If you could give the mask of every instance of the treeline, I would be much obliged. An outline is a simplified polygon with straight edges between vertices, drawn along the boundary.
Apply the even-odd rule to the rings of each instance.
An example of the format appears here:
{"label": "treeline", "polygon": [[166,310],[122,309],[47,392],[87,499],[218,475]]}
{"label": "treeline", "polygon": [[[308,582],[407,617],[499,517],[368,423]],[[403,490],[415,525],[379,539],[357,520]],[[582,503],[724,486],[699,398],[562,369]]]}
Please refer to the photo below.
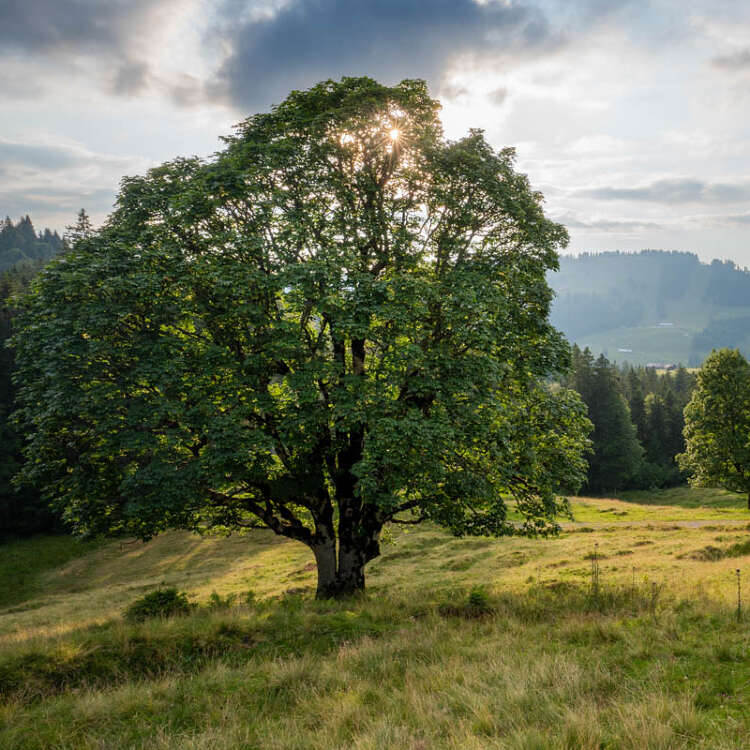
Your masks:
{"label": "treeline", "polygon": [[21,450],[23,439],[9,420],[16,390],[12,380],[14,365],[14,352],[6,345],[11,333],[14,314],[12,298],[25,290],[47,260],[63,250],[64,244],[58,233],[46,229],[38,235],[27,215],[15,225],[7,218],[3,223],[0,232],[0,537],[54,530],[60,523],[50,512],[37,492],[29,488],[18,490],[10,482],[23,461]]}
{"label": "treeline", "polygon": [[661,374],[652,368],[624,366],[619,368],[602,355],[595,359],[590,351],[573,345],[572,368],[565,384],[577,390],[588,407],[589,417],[594,425],[587,483],[583,491],[596,494],[626,489],[649,489],[680,485],[686,480],[674,457],[685,449],[683,434],[684,421],[683,412],[695,385],[695,376],[683,367]]}
{"label": "treeline", "polygon": [[64,242],[57,232],[46,229],[37,234],[30,217],[27,215],[14,224],[10,217],[6,217],[0,228],[0,271],[4,271],[22,264],[34,265],[46,261],[62,251]]}

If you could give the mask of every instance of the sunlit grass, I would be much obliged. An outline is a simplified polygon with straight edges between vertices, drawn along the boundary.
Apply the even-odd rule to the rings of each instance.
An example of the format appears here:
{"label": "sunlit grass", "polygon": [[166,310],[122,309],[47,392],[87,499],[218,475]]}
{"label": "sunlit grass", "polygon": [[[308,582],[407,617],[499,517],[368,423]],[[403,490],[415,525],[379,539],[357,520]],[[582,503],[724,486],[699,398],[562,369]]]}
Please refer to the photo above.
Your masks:
{"label": "sunlit grass", "polygon": [[[644,497],[648,497],[649,501],[644,503],[633,493],[623,493],[617,498],[571,498],[571,508],[574,521],[581,522],[636,521],[668,522],[673,521],[691,522],[723,520],[732,521],[750,521],[750,515],[746,507],[746,501],[737,504],[734,496],[727,494],[726,498],[713,496],[701,497],[701,490],[691,490],[697,493],[698,497],[685,496],[686,489],[679,495],[673,490],[663,490],[658,495],[643,493]],[[561,518],[561,523],[567,519]]]}
{"label": "sunlit grass", "polygon": [[747,496],[717,488],[698,488],[682,486],[657,491],[636,490],[621,492],[617,497],[628,502],[646,505],[678,506],[685,508],[702,508],[729,509],[744,511],[746,515],[750,516],[747,510]]}
{"label": "sunlit grass", "polygon": [[[173,532],[145,544],[109,543],[71,559],[62,542],[43,538],[24,543],[27,557],[60,544],[58,565],[47,560],[32,586],[0,611],[0,690],[7,701],[0,709],[0,748],[412,748],[739,748],[750,734],[750,627],[736,620],[736,568],[744,571],[744,594],[750,604],[750,514],[725,498],[683,490],[660,493],[645,503],[604,498],[574,498],[574,522],[565,522],[563,532],[554,539],[456,539],[432,526],[396,529],[368,570],[367,596],[344,603],[315,603],[313,559],[305,547],[262,533],[248,537],[204,538]],[[254,590],[259,603],[215,611],[202,607],[190,616],[131,625],[120,618],[124,607],[147,590],[174,585],[205,606],[213,590],[223,595]],[[469,607],[468,592],[482,585],[492,608],[487,614]],[[601,568],[601,591],[591,591],[592,555]],[[12,545],[0,548],[0,570],[15,553]]]}

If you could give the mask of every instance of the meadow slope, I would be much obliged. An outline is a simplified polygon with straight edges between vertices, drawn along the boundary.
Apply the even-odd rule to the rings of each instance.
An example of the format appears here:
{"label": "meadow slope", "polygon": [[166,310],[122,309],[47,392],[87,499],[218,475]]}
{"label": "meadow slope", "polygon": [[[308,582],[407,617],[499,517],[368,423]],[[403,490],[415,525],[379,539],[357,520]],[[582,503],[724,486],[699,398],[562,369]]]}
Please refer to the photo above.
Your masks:
{"label": "meadow slope", "polygon": [[[349,602],[313,602],[315,571],[307,548],[264,533],[246,537],[201,538],[173,531],[150,542],[79,543],[59,538],[39,538],[0,546],[0,748],[413,748],[750,748],[750,618],[737,619],[737,568],[743,572],[743,594],[750,604],[750,518],[741,497],[718,491],[680,489],[607,498],[578,498],[560,536],[552,539],[456,539],[430,526],[394,530],[384,545],[384,554],[368,567],[368,595]],[[190,616],[131,625],[122,619],[123,609],[145,591],[172,585],[189,593],[197,608]],[[592,567],[599,565],[599,588],[592,587]]]}

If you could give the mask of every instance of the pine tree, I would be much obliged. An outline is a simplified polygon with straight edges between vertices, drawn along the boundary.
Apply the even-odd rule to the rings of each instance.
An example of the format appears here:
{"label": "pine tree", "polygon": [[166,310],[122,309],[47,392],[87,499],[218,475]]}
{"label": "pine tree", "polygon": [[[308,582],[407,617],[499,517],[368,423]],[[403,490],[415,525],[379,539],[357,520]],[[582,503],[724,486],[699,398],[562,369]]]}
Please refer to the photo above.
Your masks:
{"label": "pine tree", "polygon": [[89,239],[93,234],[94,230],[89,217],[84,208],[81,208],[77,215],[77,219],[75,224],[66,227],[66,232],[64,236],[64,242],[70,248],[74,247],[81,240]]}
{"label": "pine tree", "polygon": [[20,221],[16,228],[22,243],[21,249],[26,250],[31,249],[38,239],[37,235],[30,217],[26,215]]}

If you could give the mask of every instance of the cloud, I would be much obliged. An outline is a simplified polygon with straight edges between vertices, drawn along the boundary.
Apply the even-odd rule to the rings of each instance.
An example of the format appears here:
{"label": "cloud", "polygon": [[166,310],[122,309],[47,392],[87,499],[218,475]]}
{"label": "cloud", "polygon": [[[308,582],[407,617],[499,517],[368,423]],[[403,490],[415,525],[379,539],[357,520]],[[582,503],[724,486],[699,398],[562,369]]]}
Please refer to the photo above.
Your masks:
{"label": "cloud", "polygon": [[737,214],[718,217],[711,217],[715,223],[722,224],[740,226],[746,226],[750,225],[750,213],[743,214]]}
{"label": "cloud", "polygon": [[506,87],[501,87],[494,90],[488,94],[488,98],[491,103],[496,106],[502,105],[505,101],[508,95],[508,91]]}
{"label": "cloud", "polygon": [[66,188],[41,187],[24,191],[5,194],[0,191],[0,204],[5,208],[3,215],[27,214],[36,215],[40,212],[63,212],[70,215],[79,208],[85,206],[89,212],[107,212],[111,209],[114,202],[115,192],[110,188]]}
{"label": "cloud", "polygon": [[0,25],[0,47],[30,53],[48,52],[62,49],[121,46],[124,39],[141,14],[150,4],[149,0],[33,0],[2,0],[0,6],[2,21]]}
{"label": "cloud", "polygon": [[732,72],[737,72],[750,69],[750,49],[744,49],[728,54],[715,57],[711,61],[714,66]]}
{"label": "cloud", "polygon": [[[458,58],[499,57],[554,49],[564,42],[562,36],[552,30],[545,15],[535,6],[492,1],[481,4],[472,0],[435,0],[428,4],[418,0],[292,0],[270,15],[251,18],[227,28],[229,54],[218,73],[217,82],[231,100],[241,108],[257,109],[281,100],[290,89],[303,88],[325,78],[339,78],[343,75],[369,75],[391,83],[406,78],[425,78],[438,85],[449,68]],[[228,15],[236,5],[236,0],[225,1],[222,13]]]}
{"label": "cloud", "polygon": [[139,93],[145,89],[148,85],[149,73],[148,67],[145,63],[136,61],[125,61],[116,72],[112,85],[112,93],[121,96],[131,96]]}
{"label": "cloud", "polygon": [[649,184],[637,187],[601,187],[577,191],[579,196],[593,199],[609,201],[635,201],[674,204],[694,202],[736,202],[750,199],[750,183],[710,183],[699,179],[683,178],[669,178],[655,181]]}
{"label": "cloud", "polygon": [[164,18],[185,4],[185,0],[0,0],[0,70],[12,63],[24,71],[24,88],[14,84],[0,73],[0,92],[6,96],[23,98],[25,86],[50,89],[85,76],[87,87],[103,88],[108,94],[128,98],[145,91],[153,81],[150,65],[155,49],[154,37],[166,28]]}
{"label": "cloud", "polygon": [[53,170],[62,169],[81,163],[82,155],[75,150],[64,146],[17,142],[4,139],[0,139],[0,161],[7,167],[11,165]]}
{"label": "cloud", "polygon": [[111,211],[118,184],[122,174],[142,173],[151,163],[141,157],[121,156],[93,151],[75,142],[34,141],[23,142],[0,138],[0,161],[3,171],[0,187],[0,215],[31,215],[35,222],[60,229],[71,222],[78,210],[83,206],[99,222]]}
{"label": "cloud", "polygon": [[664,226],[656,222],[632,220],[614,220],[606,219],[584,220],[578,219],[572,215],[567,215],[555,219],[559,222],[572,229],[578,229],[609,233],[627,233],[648,230],[662,229]]}
{"label": "cloud", "polygon": [[86,167],[94,164],[111,168],[120,168],[131,163],[133,159],[106,155],[96,154],[77,144],[64,143],[24,142],[0,138],[0,161],[6,169],[10,167],[21,168],[28,170],[36,170],[55,171],[64,170],[74,167]]}

